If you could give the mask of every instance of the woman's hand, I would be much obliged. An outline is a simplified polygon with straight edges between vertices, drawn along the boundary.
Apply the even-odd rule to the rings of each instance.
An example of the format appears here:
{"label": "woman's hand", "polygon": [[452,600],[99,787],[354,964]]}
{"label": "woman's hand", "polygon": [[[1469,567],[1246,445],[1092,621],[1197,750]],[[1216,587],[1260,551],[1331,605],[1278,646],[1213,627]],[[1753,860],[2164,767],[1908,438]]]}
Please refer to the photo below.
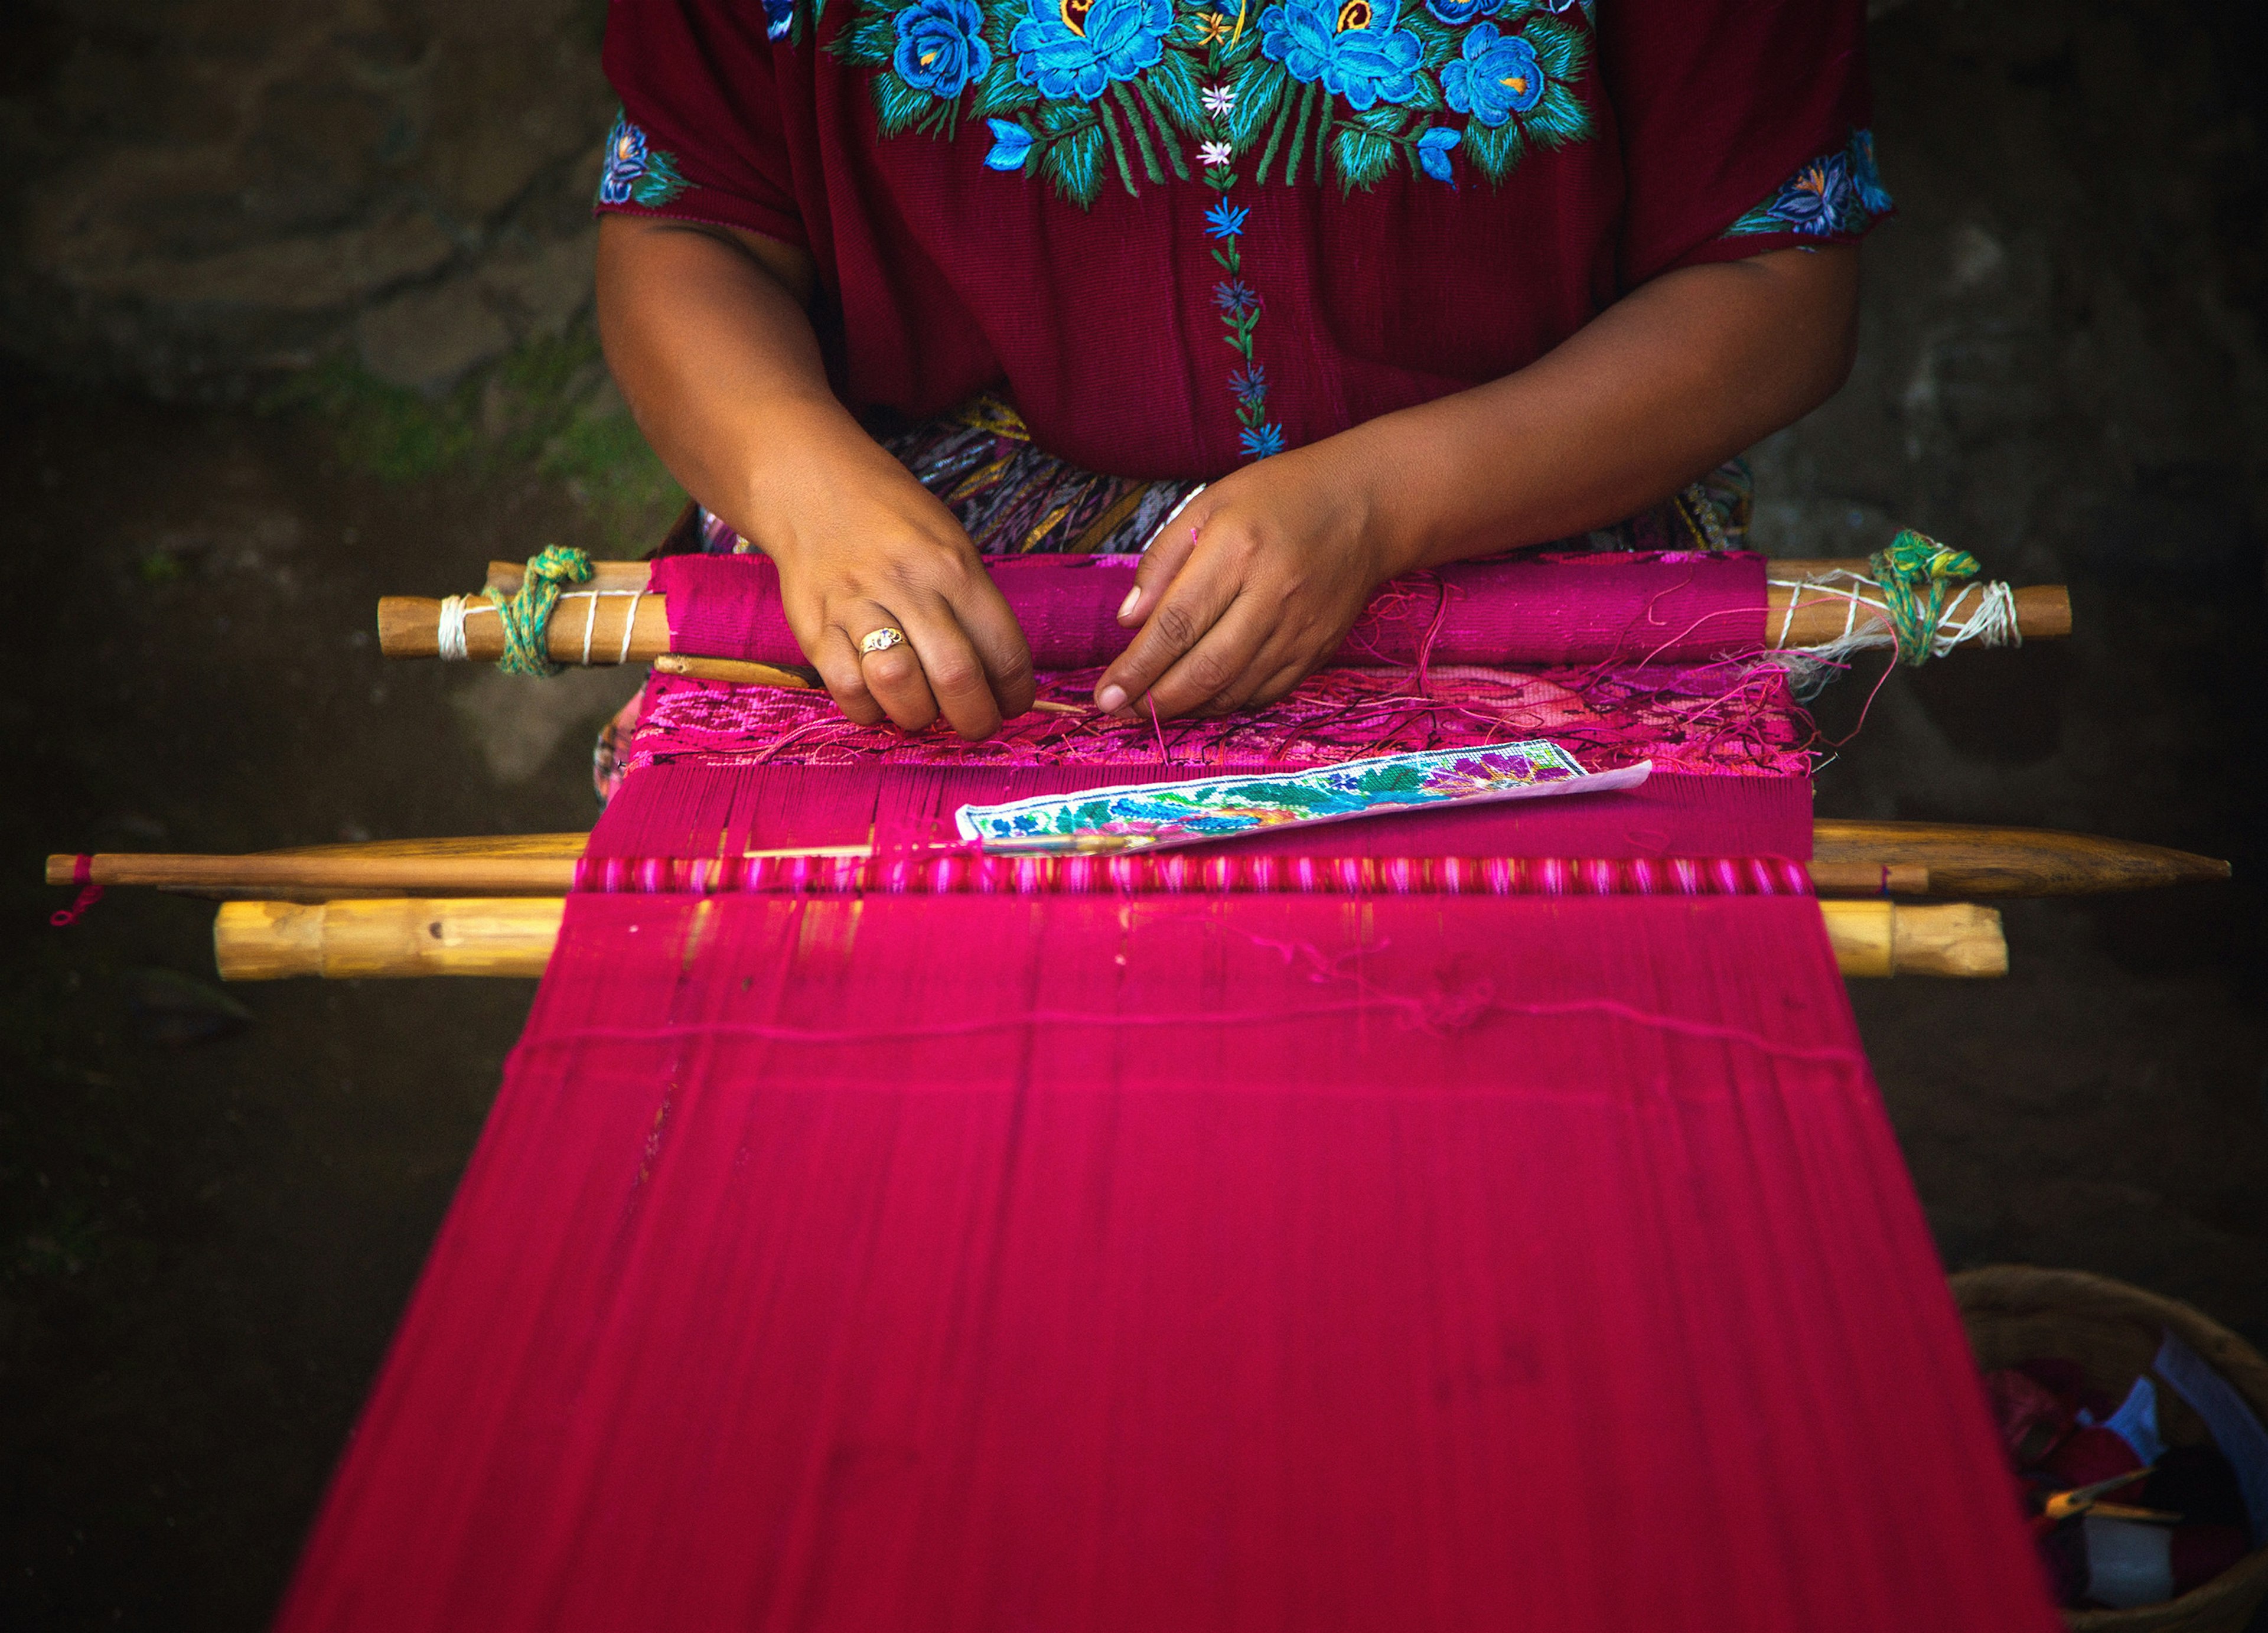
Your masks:
{"label": "woman's hand", "polygon": [[1404,569],[1378,534],[1362,461],[1344,437],[1240,468],[1204,490],[1167,525],[1147,550],[1119,619],[1140,632],[1098,681],[1095,702],[1105,710],[1167,717],[1262,706],[1278,700],[1334,653],[1380,584]]}
{"label": "woman's hand", "polygon": [[[954,517],[861,429],[832,394],[807,310],[817,283],[809,252],[744,230],[608,214],[599,226],[598,309],[608,359],[643,431],[686,488],[777,563],[789,623],[843,711],[862,725],[889,718],[909,732],[926,729],[941,711],[964,738],[981,739],[1032,704],[1031,658],[1020,629]],[[860,643],[885,628],[900,631],[906,643],[865,654]]]}
{"label": "woman's hand", "polygon": [[[798,641],[847,717],[870,726],[887,717],[909,732],[926,729],[940,713],[968,740],[989,737],[1005,718],[1028,710],[1035,696],[1032,662],[1023,635],[969,539],[950,511],[881,449],[866,441],[836,449],[830,457],[794,460],[794,478],[774,485],[758,512],[765,519],[763,535],[755,541],[779,569],[784,609]],[[861,650],[865,637],[886,628],[899,630],[906,642],[869,653]]]}

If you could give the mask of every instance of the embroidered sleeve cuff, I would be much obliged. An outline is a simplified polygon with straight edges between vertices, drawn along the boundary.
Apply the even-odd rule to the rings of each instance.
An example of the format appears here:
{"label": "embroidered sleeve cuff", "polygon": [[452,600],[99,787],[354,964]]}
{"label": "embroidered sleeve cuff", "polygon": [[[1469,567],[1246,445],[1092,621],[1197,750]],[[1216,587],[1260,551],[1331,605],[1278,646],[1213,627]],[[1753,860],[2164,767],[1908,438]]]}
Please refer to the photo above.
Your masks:
{"label": "embroidered sleeve cuff", "polygon": [[677,154],[655,144],[645,129],[619,111],[607,136],[601,171],[593,207],[595,211],[648,215],[741,228],[801,247],[807,247],[808,239],[799,217],[688,178],[681,168]]}
{"label": "embroidered sleeve cuff", "polygon": [[[1855,129],[1845,146],[1807,161],[1768,198],[1756,204],[1730,225],[1719,240],[1746,240],[1781,236],[1798,245],[1805,240],[1846,241],[1860,237],[1895,210],[1895,202],[1882,186],[1876,168],[1871,131]],[[1747,254],[1766,246],[1742,245]]]}

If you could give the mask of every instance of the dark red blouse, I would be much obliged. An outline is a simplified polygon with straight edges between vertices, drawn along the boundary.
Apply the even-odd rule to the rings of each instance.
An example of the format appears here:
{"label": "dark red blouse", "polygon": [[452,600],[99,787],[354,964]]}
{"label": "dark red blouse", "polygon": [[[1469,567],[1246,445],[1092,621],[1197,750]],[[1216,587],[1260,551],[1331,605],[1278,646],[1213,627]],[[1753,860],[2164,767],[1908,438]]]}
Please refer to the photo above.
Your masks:
{"label": "dark red blouse", "polygon": [[924,416],[989,386],[1010,398],[1048,451],[1115,475],[1197,477],[1514,371],[1543,355],[1628,289],[1675,268],[1858,236],[1887,210],[1867,133],[1863,0],[612,0],[604,62],[625,108],[609,139],[600,209],[730,224],[807,247],[818,265],[837,387],[852,406]]}

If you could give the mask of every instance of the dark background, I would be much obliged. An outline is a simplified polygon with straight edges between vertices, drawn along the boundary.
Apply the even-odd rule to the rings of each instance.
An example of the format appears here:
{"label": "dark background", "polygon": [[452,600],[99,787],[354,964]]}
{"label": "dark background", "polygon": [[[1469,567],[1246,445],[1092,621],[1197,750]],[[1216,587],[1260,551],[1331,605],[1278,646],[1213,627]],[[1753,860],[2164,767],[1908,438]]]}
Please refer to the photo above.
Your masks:
{"label": "dark background", "polygon": [[[676,501],[606,383],[588,328],[589,192],[611,103],[594,66],[600,13],[593,1],[18,0],[1,29],[0,532],[14,584],[9,639],[27,651],[0,693],[9,788],[0,818],[0,1626],[246,1629],[264,1622],[475,1134],[529,995],[520,982],[300,982],[235,989],[236,1019],[210,982],[210,906],[117,894],[72,931],[48,930],[40,854],[78,848],[210,850],[587,825],[589,730],[630,685],[603,672],[540,685],[376,657],[373,599],[471,587],[483,561],[558,541],[631,554],[654,541]],[[1839,399],[1757,450],[1762,543],[1780,555],[1859,555],[1908,523],[1974,551],[1997,577],[2072,585],[2077,638],[1892,677],[1858,739],[1820,773],[1822,812],[2044,824],[2168,842],[2235,859],[2233,886],[2011,908],[2008,980],[1855,983],[1852,999],[1948,1264],[2020,1261],[2088,1268],[2183,1298],[2268,1344],[2268,949],[2262,929],[2268,171],[2261,147],[2268,49],[2257,4],[1910,0],[1874,22],[1881,165],[1904,213],[1871,241],[1862,360]],[[1822,706],[1830,736],[1854,725],[1871,667]]]}

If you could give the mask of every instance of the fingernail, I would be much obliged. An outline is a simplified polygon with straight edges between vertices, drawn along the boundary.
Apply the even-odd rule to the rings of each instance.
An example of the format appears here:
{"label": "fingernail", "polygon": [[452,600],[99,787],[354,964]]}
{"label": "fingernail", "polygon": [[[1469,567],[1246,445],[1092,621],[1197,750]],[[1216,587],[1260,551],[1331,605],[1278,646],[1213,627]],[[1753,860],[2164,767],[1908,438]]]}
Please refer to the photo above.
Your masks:
{"label": "fingernail", "polygon": [[1140,587],[1138,585],[1130,590],[1122,602],[1117,616],[1122,620],[1130,616],[1140,601],[1141,596]]}
{"label": "fingernail", "polygon": [[1114,684],[1104,688],[1096,695],[1097,707],[1105,713],[1115,713],[1123,708],[1128,698],[1124,689]]}

